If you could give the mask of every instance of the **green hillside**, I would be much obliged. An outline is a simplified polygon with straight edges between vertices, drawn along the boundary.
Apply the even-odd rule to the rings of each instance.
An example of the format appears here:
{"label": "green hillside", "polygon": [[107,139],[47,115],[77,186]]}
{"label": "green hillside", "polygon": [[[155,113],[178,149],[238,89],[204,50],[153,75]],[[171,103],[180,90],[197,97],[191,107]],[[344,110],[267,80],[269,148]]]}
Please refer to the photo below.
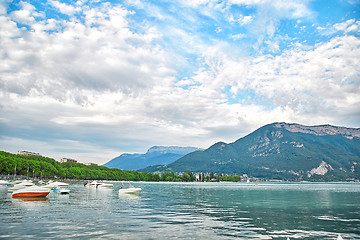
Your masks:
{"label": "green hillside", "polygon": [[27,156],[8,153],[9,152],[0,151],[0,175],[7,175],[13,177],[15,172],[19,175],[31,177],[54,178],[54,177],[72,179],[95,179],[120,180],[143,181],[157,181],[161,179],[158,174],[142,173],[134,171],[124,171],[117,169],[111,169],[106,167],[90,165],[90,166],[84,164],[67,162],[63,163],[58,162],[50,158],[39,156]]}

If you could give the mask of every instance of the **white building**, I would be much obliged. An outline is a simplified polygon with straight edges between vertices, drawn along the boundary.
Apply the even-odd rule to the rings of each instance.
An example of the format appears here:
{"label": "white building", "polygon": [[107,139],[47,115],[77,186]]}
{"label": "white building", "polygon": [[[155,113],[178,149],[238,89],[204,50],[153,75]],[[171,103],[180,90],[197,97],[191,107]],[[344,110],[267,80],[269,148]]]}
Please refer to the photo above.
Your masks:
{"label": "white building", "polygon": [[66,162],[70,162],[77,163],[77,160],[72,159],[68,158],[64,158],[60,159],[60,161],[61,163]]}
{"label": "white building", "polygon": [[17,155],[18,154],[19,155],[34,156],[42,156],[38,153],[26,151],[18,151]]}

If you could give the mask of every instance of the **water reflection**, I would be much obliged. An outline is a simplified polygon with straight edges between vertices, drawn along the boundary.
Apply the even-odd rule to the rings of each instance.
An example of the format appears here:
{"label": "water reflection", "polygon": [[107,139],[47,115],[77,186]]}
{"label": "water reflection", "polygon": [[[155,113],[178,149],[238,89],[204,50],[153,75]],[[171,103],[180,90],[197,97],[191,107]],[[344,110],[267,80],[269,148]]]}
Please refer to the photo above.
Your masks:
{"label": "water reflection", "polygon": [[24,197],[23,198],[20,197],[16,198],[11,198],[11,201],[15,208],[21,208],[25,210],[37,211],[41,210],[45,203],[45,206],[49,201],[47,197]]}
{"label": "water reflection", "polygon": [[139,194],[132,194],[120,193],[118,194],[120,199],[127,199],[125,200],[134,199],[139,199],[141,198]]}
{"label": "water reflection", "polygon": [[85,187],[87,191],[90,195],[95,197],[98,198],[106,198],[112,196],[113,192],[113,189],[111,188],[103,188],[89,187]]}
{"label": "water reflection", "polygon": [[46,197],[15,197],[17,198],[12,198],[12,201],[15,202],[43,202],[48,201],[48,198]]}

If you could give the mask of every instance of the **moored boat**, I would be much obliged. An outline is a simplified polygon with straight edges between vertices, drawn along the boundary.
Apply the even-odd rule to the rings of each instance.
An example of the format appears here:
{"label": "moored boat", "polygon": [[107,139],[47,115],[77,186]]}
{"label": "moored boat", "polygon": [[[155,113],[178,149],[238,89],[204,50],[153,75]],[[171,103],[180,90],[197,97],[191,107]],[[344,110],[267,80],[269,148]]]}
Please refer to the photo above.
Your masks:
{"label": "moored boat", "polygon": [[0,185],[8,185],[9,183],[9,182],[4,180],[0,180]]}
{"label": "moored boat", "polygon": [[87,187],[97,187],[102,184],[100,183],[96,182],[98,181],[93,181],[91,182],[86,184]]}
{"label": "moored boat", "polygon": [[69,194],[70,193],[70,189],[63,187],[56,187],[55,189],[54,187],[54,192],[60,194]]}
{"label": "moored boat", "polygon": [[34,186],[34,183],[33,183],[29,181],[23,181],[23,182],[16,184],[12,187],[8,188],[8,191],[11,192],[21,189],[28,187]]}
{"label": "moored boat", "polygon": [[37,182],[39,183],[37,184],[45,184],[45,182],[41,180]]}
{"label": "moored boat", "polygon": [[113,184],[107,183],[99,183],[98,188],[113,188]]}
{"label": "moored boat", "polygon": [[50,190],[50,189],[45,188],[36,186],[35,185],[33,186],[27,187],[20,189],[17,190],[12,193],[12,197],[45,197],[49,194]]}
{"label": "moored boat", "polygon": [[59,187],[68,187],[69,185],[69,184],[62,182],[50,182],[52,183],[48,183],[48,184],[42,187],[52,189]]}
{"label": "moored boat", "polygon": [[129,186],[125,186],[123,185],[119,190],[119,194],[138,194],[142,189],[143,188],[137,187],[132,186],[129,182]]}

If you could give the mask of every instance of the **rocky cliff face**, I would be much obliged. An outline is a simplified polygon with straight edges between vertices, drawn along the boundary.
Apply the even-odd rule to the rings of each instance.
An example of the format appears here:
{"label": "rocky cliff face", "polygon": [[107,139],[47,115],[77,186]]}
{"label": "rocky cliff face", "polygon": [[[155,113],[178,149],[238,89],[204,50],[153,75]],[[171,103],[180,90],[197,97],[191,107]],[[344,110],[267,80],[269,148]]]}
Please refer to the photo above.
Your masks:
{"label": "rocky cliff face", "polygon": [[356,137],[360,138],[360,128],[350,128],[327,125],[311,126],[306,126],[298,124],[280,123],[275,123],[274,126],[278,128],[283,128],[291,132],[296,132],[303,133],[312,134],[320,136],[331,135],[339,135],[344,136],[350,139]]}

